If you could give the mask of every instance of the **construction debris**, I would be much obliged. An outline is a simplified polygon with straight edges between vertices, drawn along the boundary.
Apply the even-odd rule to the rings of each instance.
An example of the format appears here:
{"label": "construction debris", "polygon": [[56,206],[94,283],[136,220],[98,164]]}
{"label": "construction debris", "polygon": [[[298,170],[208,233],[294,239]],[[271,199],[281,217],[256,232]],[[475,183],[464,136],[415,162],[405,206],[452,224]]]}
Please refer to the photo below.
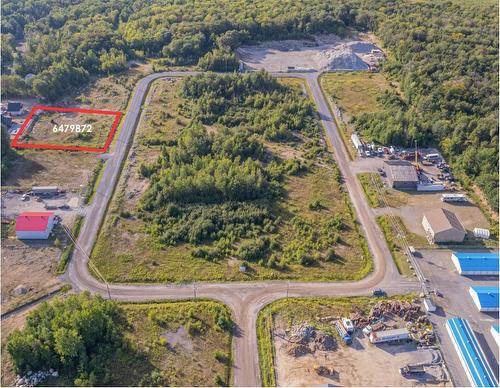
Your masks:
{"label": "construction debris", "polygon": [[331,335],[319,330],[305,322],[301,323],[293,326],[286,334],[284,338],[288,343],[286,346],[286,353],[295,357],[299,357],[311,352],[315,352],[316,350],[325,351],[337,350],[337,340]]}
{"label": "construction debris", "polygon": [[320,365],[321,366],[316,366],[314,369],[317,374],[324,377],[333,376],[337,373],[335,370],[335,369]]}
{"label": "construction debris", "polygon": [[58,377],[59,373],[53,369],[49,369],[49,371],[39,371],[35,372],[29,371],[23,376],[18,376],[15,382],[15,386],[24,387],[29,387],[36,386],[49,377]]}

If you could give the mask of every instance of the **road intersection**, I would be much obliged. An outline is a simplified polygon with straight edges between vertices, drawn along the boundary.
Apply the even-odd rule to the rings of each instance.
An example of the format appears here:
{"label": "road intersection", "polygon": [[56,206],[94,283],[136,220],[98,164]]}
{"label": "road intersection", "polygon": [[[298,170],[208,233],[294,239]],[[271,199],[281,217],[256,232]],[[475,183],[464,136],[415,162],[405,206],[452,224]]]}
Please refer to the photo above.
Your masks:
{"label": "road intersection", "polygon": [[[269,303],[285,297],[342,296],[369,295],[374,287],[380,287],[392,294],[419,292],[421,286],[416,282],[403,278],[397,271],[384,237],[376,223],[374,215],[367,203],[361,186],[349,166],[349,155],[338,132],[327,101],[320,88],[318,73],[277,73],[273,76],[302,78],[306,81],[326,136],[333,149],[335,159],[341,172],[359,223],[366,239],[374,262],[374,269],[366,278],[355,282],[289,282],[285,281],[216,283],[201,283],[180,285],[146,284],[109,284],[109,293],[113,299],[123,301],[139,301],[185,299],[196,297],[214,299],[222,302],[232,309],[236,329],[233,341],[233,384],[237,386],[260,386],[261,382],[257,347],[256,320],[259,311]],[[106,284],[97,280],[89,271],[87,256],[92,250],[121,172],[121,168],[127,156],[149,87],[154,80],[167,77],[179,77],[198,74],[197,72],[162,72],[149,75],[140,81],[131,99],[112,155],[109,159],[104,171],[93,202],[89,207],[78,240],[78,247],[74,254],[65,277],[77,291],[87,290],[107,296],[108,292]]]}

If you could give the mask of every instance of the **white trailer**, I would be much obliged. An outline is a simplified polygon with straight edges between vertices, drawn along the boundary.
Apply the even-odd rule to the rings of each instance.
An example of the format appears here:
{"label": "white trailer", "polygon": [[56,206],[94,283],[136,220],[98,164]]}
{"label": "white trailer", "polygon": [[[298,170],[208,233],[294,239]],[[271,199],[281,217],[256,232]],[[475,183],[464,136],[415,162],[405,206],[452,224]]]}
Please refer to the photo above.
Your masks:
{"label": "white trailer", "polygon": [[481,228],[477,228],[477,227],[473,229],[473,233],[474,237],[479,238],[485,239],[489,239],[490,235],[490,231],[487,229]]}
{"label": "white trailer", "polygon": [[386,330],[383,331],[373,332],[370,333],[370,343],[382,343],[386,342],[405,341],[411,339],[409,331],[405,327],[400,329]]}
{"label": "white trailer", "polygon": [[468,198],[463,194],[442,194],[441,199],[442,202],[468,202]]}
{"label": "white trailer", "polygon": [[444,184],[440,183],[434,183],[430,184],[424,183],[418,183],[417,186],[417,191],[423,192],[422,191],[426,192],[435,191],[443,191],[446,189]]}
{"label": "white trailer", "polygon": [[356,149],[360,154],[362,153],[364,148],[363,144],[356,133],[353,133],[351,136],[351,140],[353,144]]}

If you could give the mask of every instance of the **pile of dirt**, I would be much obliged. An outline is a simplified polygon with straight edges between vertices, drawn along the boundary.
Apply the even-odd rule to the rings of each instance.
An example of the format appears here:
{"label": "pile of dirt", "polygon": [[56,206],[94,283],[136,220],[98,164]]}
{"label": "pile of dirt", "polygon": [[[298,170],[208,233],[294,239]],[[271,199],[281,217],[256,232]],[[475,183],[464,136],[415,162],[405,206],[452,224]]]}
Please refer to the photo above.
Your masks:
{"label": "pile of dirt", "polygon": [[299,343],[291,343],[287,345],[286,346],[286,353],[294,357],[298,357],[303,356],[309,353],[310,353],[310,348],[307,346]]}
{"label": "pile of dirt", "polygon": [[322,52],[316,55],[325,56],[327,60],[327,65],[326,70],[337,71],[361,71],[368,70],[368,65],[357,55],[349,48],[346,47],[344,48],[331,51],[330,50]]}
{"label": "pile of dirt", "polygon": [[337,342],[335,338],[331,335],[323,333],[324,332],[319,332],[314,340],[313,345],[315,349],[323,351],[332,351],[337,349]]}

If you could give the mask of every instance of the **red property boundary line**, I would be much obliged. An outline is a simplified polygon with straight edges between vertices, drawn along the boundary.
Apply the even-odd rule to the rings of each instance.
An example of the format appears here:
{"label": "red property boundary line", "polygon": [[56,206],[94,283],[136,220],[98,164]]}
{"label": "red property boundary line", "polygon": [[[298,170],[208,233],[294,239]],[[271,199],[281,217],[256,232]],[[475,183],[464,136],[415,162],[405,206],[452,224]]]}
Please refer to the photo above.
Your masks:
{"label": "red property boundary line", "polygon": [[[60,107],[42,106],[33,106],[30,112],[12,141],[11,146],[15,148],[51,149],[58,150],[83,151],[101,153],[107,151],[120,121],[123,112],[102,110]],[[109,134],[106,140],[104,147],[100,148],[79,146],[69,146],[49,144],[18,143],[18,140],[37,111],[49,111],[70,112],[74,112],[90,114],[109,115],[115,116],[115,119],[113,123]]]}

